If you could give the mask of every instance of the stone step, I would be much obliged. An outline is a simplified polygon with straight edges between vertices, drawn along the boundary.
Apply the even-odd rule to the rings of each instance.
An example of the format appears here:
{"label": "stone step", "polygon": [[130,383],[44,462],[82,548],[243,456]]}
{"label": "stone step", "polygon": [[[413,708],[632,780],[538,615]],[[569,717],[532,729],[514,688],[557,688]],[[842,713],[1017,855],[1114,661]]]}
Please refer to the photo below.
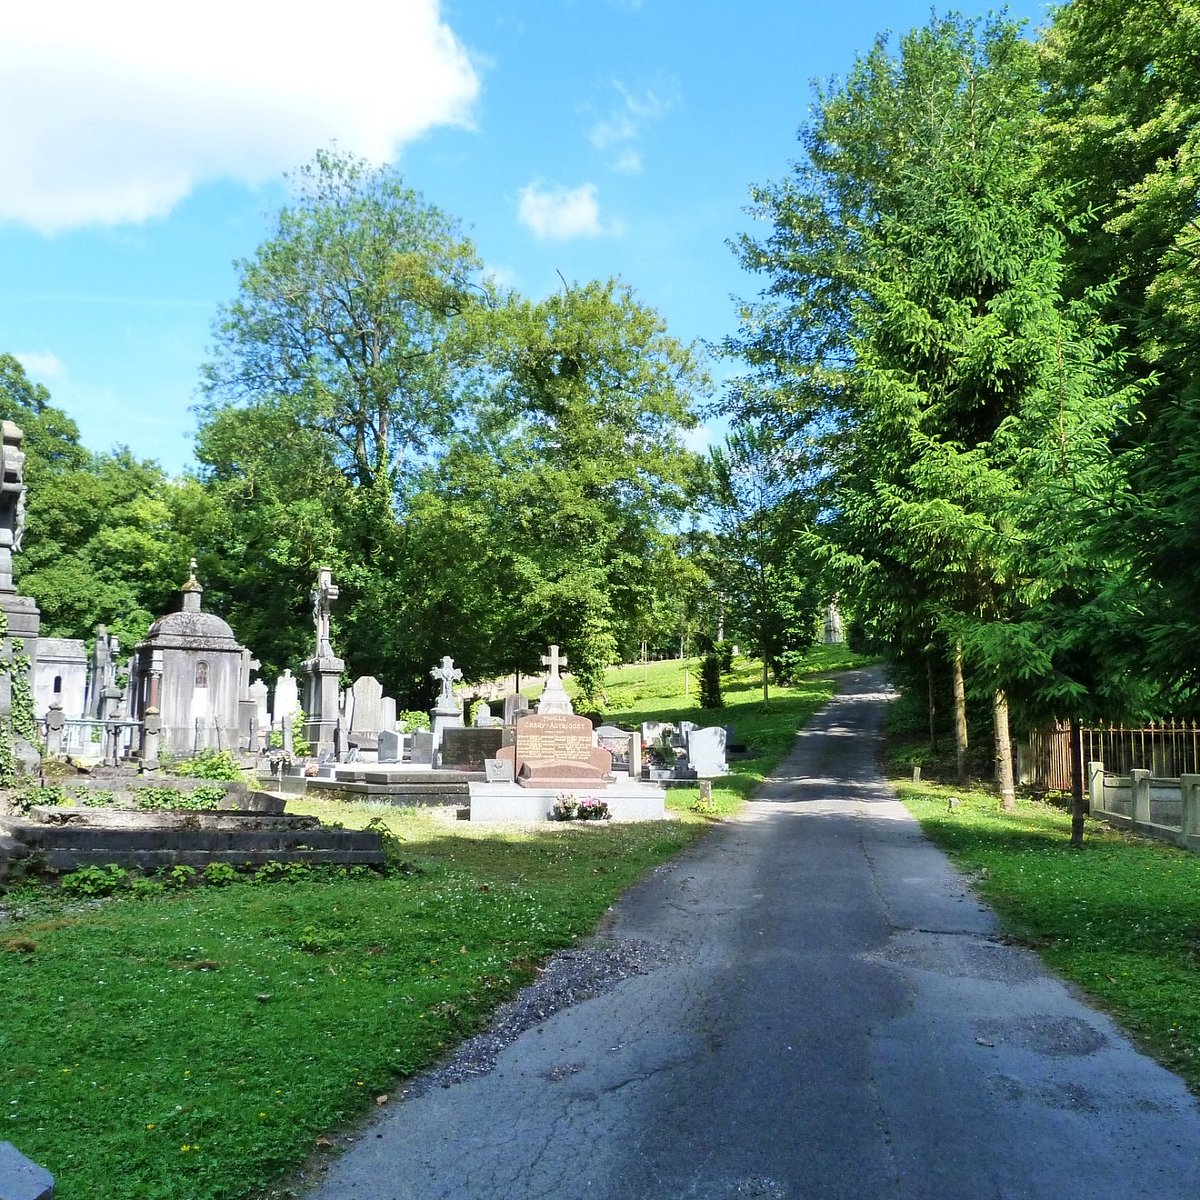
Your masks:
{"label": "stone step", "polygon": [[33,851],[62,848],[85,850],[161,849],[215,851],[283,851],[301,848],[354,850],[377,848],[380,836],[370,831],[339,830],[316,827],[304,829],[270,830],[162,828],[121,828],[75,825],[49,825],[6,818],[0,821],[0,829]]}
{"label": "stone step", "polygon": [[235,850],[167,850],[127,849],[123,850],[58,848],[44,851],[42,859],[47,869],[57,873],[65,873],[89,865],[102,866],[115,865],[130,870],[151,872],[160,868],[186,864],[200,871],[210,863],[224,863],[236,867],[257,867],[272,862],[299,862],[311,865],[359,865],[378,866],[386,862],[383,851],[335,849],[304,849],[259,851]]}
{"label": "stone step", "polygon": [[100,807],[32,806],[26,818],[29,822],[46,825],[79,825],[112,828],[215,829],[280,830],[313,828],[321,824],[316,817],[278,812],[248,812],[240,810],[144,810]]}

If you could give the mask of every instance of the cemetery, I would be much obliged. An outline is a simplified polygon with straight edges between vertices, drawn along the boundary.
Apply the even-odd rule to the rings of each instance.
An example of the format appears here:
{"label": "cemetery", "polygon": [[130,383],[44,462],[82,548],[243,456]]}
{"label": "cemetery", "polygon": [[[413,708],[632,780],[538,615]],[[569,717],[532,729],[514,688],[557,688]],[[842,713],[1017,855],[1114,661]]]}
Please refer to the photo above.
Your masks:
{"label": "cemetery", "polygon": [[[260,663],[221,616],[205,610],[194,558],[176,610],[157,618],[127,656],[104,625],[97,626],[91,655],[78,639],[38,639],[38,605],[13,587],[11,557],[22,530],[0,529],[0,597],[11,640],[20,634],[33,701],[36,737],[18,739],[21,764],[41,781],[36,801],[0,815],[0,877],[16,862],[31,858],[53,873],[101,863],[150,871],[167,865],[223,863],[249,868],[268,861],[376,865],[384,861],[378,834],[322,826],[312,817],[287,813],[288,800],[307,795],[331,801],[444,807],[471,823],[547,822],[576,812],[575,794],[616,822],[665,819],[667,787],[726,774],[729,731],[687,723],[627,730],[576,715],[562,678],[568,662],[556,644],[541,658],[547,674],[534,704],[517,691],[504,695],[502,716],[481,701],[469,725],[458,685],[463,675],[448,653],[429,672],[434,687],[428,729],[400,727],[396,704],[374,676],[361,676],[343,689],[344,661],[334,649],[331,617],[339,590],[328,567],[319,567],[311,596],[314,627],[311,655],[268,686],[255,676]],[[207,782],[171,773],[180,758],[201,762],[220,755],[255,781]],[[4,422],[5,486],[21,489],[21,429]],[[13,713],[12,685],[0,697],[0,716]]]}

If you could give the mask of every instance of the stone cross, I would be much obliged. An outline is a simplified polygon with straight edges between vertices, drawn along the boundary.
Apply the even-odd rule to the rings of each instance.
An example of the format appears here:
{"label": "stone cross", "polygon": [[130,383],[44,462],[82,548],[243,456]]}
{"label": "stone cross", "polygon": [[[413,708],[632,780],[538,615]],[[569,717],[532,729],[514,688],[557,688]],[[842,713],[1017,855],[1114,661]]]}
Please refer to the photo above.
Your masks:
{"label": "stone cross", "polygon": [[332,603],[340,594],[340,589],[333,584],[331,569],[321,566],[318,570],[317,583],[311,595],[316,632],[316,658],[335,658],[330,641],[330,615]]}
{"label": "stone cross", "polygon": [[261,668],[261,661],[255,658],[249,648],[243,647],[241,653],[241,700],[249,699],[253,673]]}
{"label": "stone cross", "polygon": [[440,667],[433,668],[430,673],[433,678],[439,680],[441,689],[439,703],[453,701],[452,688],[454,682],[462,679],[462,671],[454,666],[453,659],[448,655],[443,657]]}
{"label": "stone cross", "polygon": [[568,658],[564,655],[560,655],[558,644],[551,644],[549,656],[543,655],[540,660],[542,664],[550,668],[550,680],[558,680],[560,676],[560,668],[568,666]]}
{"label": "stone cross", "polygon": [[560,675],[560,668],[567,666],[567,657],[560,654],[558,645],[554,644],[550,648],[550,655],[541,657],[541,663],[549,668],[549,674],[536,708],[539,714],[560,713],[572,714],[573,708]]}

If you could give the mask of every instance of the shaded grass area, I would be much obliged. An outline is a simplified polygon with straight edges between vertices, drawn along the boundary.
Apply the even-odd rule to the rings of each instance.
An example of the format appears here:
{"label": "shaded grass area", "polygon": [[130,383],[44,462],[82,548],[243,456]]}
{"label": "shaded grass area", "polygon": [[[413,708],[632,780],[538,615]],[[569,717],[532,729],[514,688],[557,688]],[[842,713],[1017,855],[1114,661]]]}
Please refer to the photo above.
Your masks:
{"label": "shaded grass area", "polygon": [[12,889],[0,903],[0,1002],[8,1016],[0,1026],[0,1136],[56,1174],[59,1200],[236,1200],[256,1194],[285,1195],[273,1182],[332,1140],[327,1131],[356,1121],[406,1077],[436,1061],[527,981],[543,958],[589,934],[619,894],[701,834],[714,813],[733,812],[789,748],[797,727],[827,701],[835,686],[825,673],[857,662],[837,650],[814,654],[813,675],[775,693],[770,710],[761,711],[756,663],[739,663],[727,681],[727,708],[704,714],[685,696],[680,663],[621,668],[610,677],[610,718],[626,723],[646,719],[732,724],[752,751],[715,789],[712,809],[694,812],[697,788],[671,789],[671,820],[649,824],[548,825],[525,831],[499,831],[451,823],[420,810],[341,805],[290,804],[354,827],[381,820],[392,834],[390,873],[284,871],[280,880],[81,901],[35,883]]}
{"label": "shaded grass area", "polygon": [[[1021,800],[1013,813],[1003,813],[993,792],[894,780],[896,788],[925,831],[972,879],[975,890],[999,912],[1009,932],[1038,952],[1046,963],[1116,1018],[1155,1057],[1200,1091],[1200,858],[1180,849],[1133,836],[1088,820],[1083,850],[1069,847],[1070,816],[1065,810],[1040,801]],[[948,807],[951,794],[959,799],[955,809]]]}

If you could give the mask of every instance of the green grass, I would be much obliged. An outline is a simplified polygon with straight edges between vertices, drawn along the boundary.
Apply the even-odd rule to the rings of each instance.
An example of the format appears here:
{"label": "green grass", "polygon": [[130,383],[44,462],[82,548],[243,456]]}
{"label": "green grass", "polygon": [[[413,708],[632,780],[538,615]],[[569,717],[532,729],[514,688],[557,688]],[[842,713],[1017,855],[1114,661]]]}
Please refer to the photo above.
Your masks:
{"label": "green grass", "polygon": [[[1088,820],[1083,850],[1071,850],[1069,843],[1069,813],[1044,802],[1021,800],[1013,813],[1003,813],[993,792],[895,780],[897,789],[926,832],[972,879],[975,890],[999,912],[1008,932],[1039,953],[1046,963],[1112,1015],[1153,1055],[1200,1091],[1200,860],[1186,851],[1120,832]],[[948,801],[953,794],[960,804],[951,811]]]}
{"label": "green grass", "polygon": [[[0,925],[0,1001],[8,1015],[0,1031],[0,1136],[56,1174],[59,1200],[234,1200],[253,1195],[285,1195],[278,1181],[385,1096],[480,1025],[495,1005],[529,980],[539,960],[591,933],[607,908],[627,887],[703,833],[713,815],[694,811],[697,787],[670,790],[671,821],[639,825],[553,825],[523,834],[448,823],[422,811],[345,806],[292,805],[353,826],[382,818],[396,838],[389,877],[294,872],[294,882],[248,882],[83,900],[34,884],[4,895],[5,920]],[[753,751],[714,791],[714,811],[731,813],[790,747],[795,731],[834,691],[824,673],[857,661],[838,651],[814,653],[815,676],[773,693],[771,709],[761,711],[755,664],[741,662],[727,681],[727,708],[707,715],[685,697],[680,663],[621,668],[610,676],[608,713],[616,721],[689,719],[732,724]]]}

